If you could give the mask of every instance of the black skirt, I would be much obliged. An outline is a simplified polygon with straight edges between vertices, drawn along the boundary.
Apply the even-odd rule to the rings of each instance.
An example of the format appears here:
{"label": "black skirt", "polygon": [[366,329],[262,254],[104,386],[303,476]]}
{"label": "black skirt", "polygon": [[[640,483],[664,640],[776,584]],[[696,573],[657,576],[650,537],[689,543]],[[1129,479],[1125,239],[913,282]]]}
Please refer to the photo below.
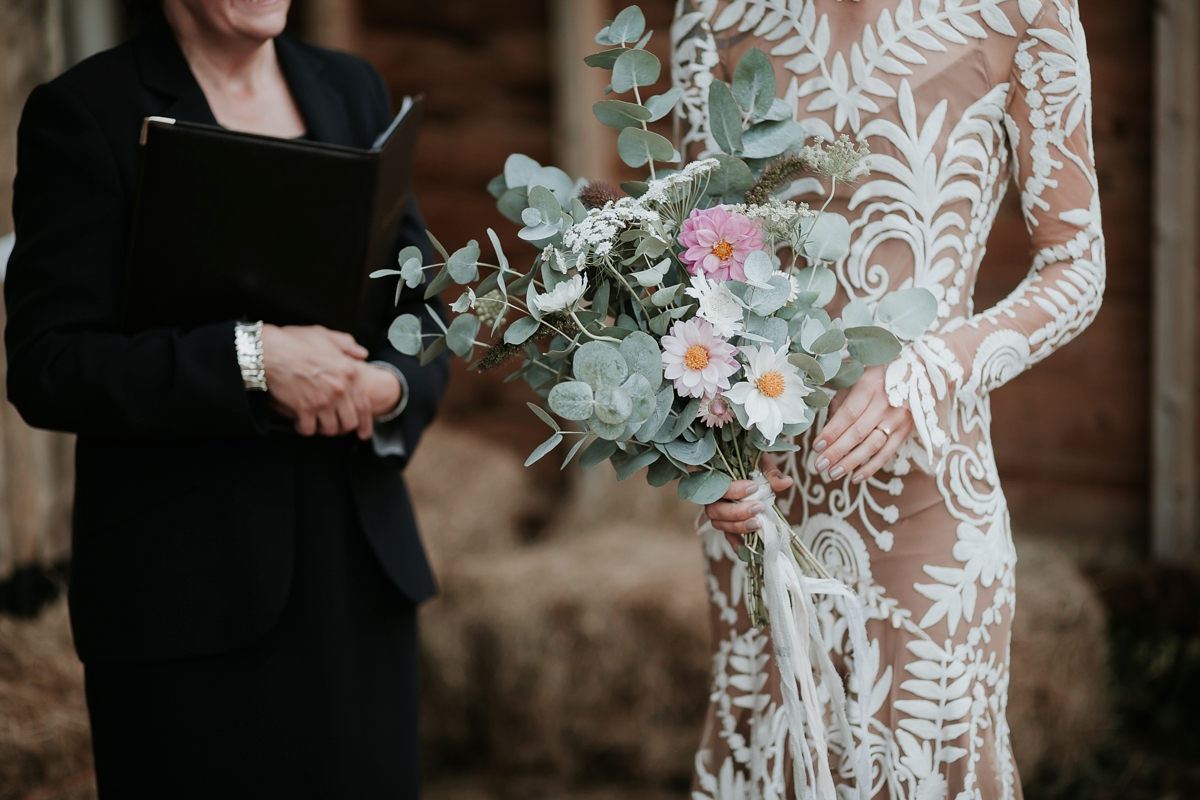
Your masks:
{"label": "black skirt", "polygon": [[387,579],[358,523],[345,466],[345,441],[295,438],[297,500],[295,565],[289,597],[279,620],[264,638],[241,650],[221,655],[133,665],[92,664],[84,669],[100,800],[143,798],[418,798],[419,759],[416,607]]}

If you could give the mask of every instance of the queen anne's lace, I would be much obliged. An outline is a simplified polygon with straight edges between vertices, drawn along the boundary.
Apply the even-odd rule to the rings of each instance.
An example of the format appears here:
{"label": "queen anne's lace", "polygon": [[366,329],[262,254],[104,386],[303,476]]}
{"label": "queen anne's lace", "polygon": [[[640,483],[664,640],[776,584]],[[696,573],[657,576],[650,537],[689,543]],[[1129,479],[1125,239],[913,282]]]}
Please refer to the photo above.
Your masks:
{"label": "queen anne's lace", "polygon": [[[740,55],[753,46],[768,52],[775,64],[781,92],[809,136],[835,141],[842,132],[870,143],[872,173],[830,207],[851,220],[851,253],[834,267],[843,293],[874,307],[886,292],[910,286],[927,287],[938,301],[938,320],[885,371],[890,404],[911,410],[917,428],[887,469],[859,487],[816,474],[810,436],[787,466],[798,482],[789,499],[803,538],[835,574],[854,585],[864,605],[872,644],[852,715],[868,715],[873,796],[898,800],[1010,800],[1020,791],[1005,715],[1008,692],[1008,639],[1013,609],[1015,550],[991,445],[989,393],[1079,333],[1096,315],[1103,290],[1105,261],[1091,134],[1091,78],[1076,0],[861,0],[876,20],[858,33],[839,23],[838,6],[821,0],[679,0],[673,29],[675,83],[681,87],[682,144],[692,158],[718,152],[708,124],[707,95],[715,72],[728,81]],[[712,706],[696,765],[695,800],[787,798],[790,766],[778,681],[765,635],[750,628],[741,591],[746,569],[723,536],[708,528],[704,536],[714,614]],[[1014,172],[1035,250],[1031,272],[1015,291],[994,307],[975,314],[971,299],[979,264],[1006,185]],[[850,657],[838,599],[817,606],[832,635],[823,645],[835,659]],[[827,187],[808,177],[794,182],[781,197],[823,203]],[[854,785],[849,743],[830,741],[840,783]]]}

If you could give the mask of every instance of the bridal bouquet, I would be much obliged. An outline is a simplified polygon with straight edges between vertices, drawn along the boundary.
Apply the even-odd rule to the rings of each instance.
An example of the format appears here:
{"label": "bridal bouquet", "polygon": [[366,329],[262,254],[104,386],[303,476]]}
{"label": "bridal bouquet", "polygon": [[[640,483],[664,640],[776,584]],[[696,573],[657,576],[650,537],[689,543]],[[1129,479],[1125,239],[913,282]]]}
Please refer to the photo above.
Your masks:
{"label": "bridal bouquet", "polygon": [[[530,267],[514,269],[492,229],[487,230],[496,263],[485,263],[476,240],[451,254],[431,235],[442,262],[426,265],[415,247],[399,255],[399,269],[379,271],[373,277],[398,275],[403,285],[418,286],[432,269],[427,298],[456,284],[468,287],[452,306],[455,315],[439,336],[422,335],[420,320],[409,314],[395,319],[389,338],[398,351],[428,360],[447,349],[466,360],[483,351],[473,366],[488,371],[511,361],[545,405],[528,404],[552,434],[526,461],[531,464],[572,439],[563,467],[578,454],[585,469],[609,459],[622,481],[643,469],[654,487],[677,482],[680,496],[703,505],[720,499],[734,480],[756,477],[760,454],[798,450],[791,438],[807,430],[830,400],[830,391],[851,386],[868,366],[884,364],[899,355],[902,341],[922,334],[937,312],[934,297],[922,288],[892,292],[871,312],[861,300],[848,304],[837,319],[825,310],[837,292],[836,274],[826,265],[846,256],[851,228],[842,216],[775,197],[802,174],[826,178],[833,188],[867,174],[868,151],[847,139],[807,146],[792,108],[776,97],[775,75],[767,56],[755,48],[740,60],[731,86],[715,80],[709,89],[713,133],[724,154],[683,165],[673,144],[647,127],[674,110],[681,90],[645,97],[642,90],[659,80],[660,62],[643,48],[649,39],[641,10],[627,7],[595,37],[607,49],[586,58],[588,65],[612,71],[611,93],[627,98],[600,100],[593,109],[600,123],[619,129],[618,154],[629,167],[647,169],[647,180],[613,186],[572,180],[562,171],[513,154],[489,187],[503,215],[523,226],[518,235],[539,250]],[[738,553],[750,566],[747,596],[756,625],[769,622],[762,595],[764,544],[761,535],[750,535]],[[808,577],[830,578],[775,507],[771,510],[799,567]]]}

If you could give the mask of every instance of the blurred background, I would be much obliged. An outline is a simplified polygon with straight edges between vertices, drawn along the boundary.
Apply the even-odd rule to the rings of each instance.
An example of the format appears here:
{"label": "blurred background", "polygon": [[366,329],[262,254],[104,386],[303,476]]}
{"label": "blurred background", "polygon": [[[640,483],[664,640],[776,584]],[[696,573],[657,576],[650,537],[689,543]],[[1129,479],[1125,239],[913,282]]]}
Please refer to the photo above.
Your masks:
{"label": "blurred background", "polygon": [[[1096,148],[1108,246],[1109,284],[1102,314],[1077,342],[994,394],[995,448],[1018,539],[1020,602],[1013,634],[1009,721],[1028,798],[1200,799],[1200,488],[1198,410],[1197,159],[1200,142],[1200,13],[1194,0],[1079,0],[1093,63]],[[422,611],[427,795],[434,800],[685,798],[708,689],[707,605],[692,506],[633,480],[619,484],[608,465],[586,473],[545,460],[526,471],[520,464],[545,433],[527,409],[525,384],[458,371],[443,410],[407,475],[444,593]],[[628,3],[623,0],[293,0],[291,26],[300,37],[364,55],[383,73],[395,98],[422,92],[428,97],[415,185],[431,229],[452,248],[494,226],[511,255],[525,248],[483,189],[513,151],[592,179],[621,179],[612,139],[590,114],[605,78],[581,62],[602,22]],[[62,590],[70,568],[72,438],[29,429],[6,402],[0,405],[0,800],[94,798],[81,668],[71,649]],[[16,125],[29,90],[93,53],[120,42],[132,28],[121,0],[0,0],[0,236],[9,233]],[[993,230],[975,305],[989,307],[1016,286],[1030,268],[1029,241],[1012,191]],[[640,0],[655,35],[650,47],[666,60],[674,0]],[[11,242],[0,238],[0,281]]]}

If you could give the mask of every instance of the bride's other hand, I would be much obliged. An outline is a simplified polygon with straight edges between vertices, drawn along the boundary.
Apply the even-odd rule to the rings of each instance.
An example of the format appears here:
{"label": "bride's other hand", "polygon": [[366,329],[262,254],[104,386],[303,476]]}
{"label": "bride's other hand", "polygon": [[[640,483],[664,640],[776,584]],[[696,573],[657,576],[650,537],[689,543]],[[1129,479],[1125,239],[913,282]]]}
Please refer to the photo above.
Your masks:
{"label": "bride's other hand", "polygon": [[[741,544],[741,537],[757,529],[758,524],[754,517],[766,510],[760,501],[746,499],[757,490],[757,485],[753,480],[734,481],[722,499],[705,507],[705,512],[715,528],[724,532],[732,545],[736,546]],[[780,471],[774,459],[765,453],[761,457],[759,466],[775,494],[781,494],[792,486],[794,480]]]}
{"label": "bride's other hand", "polygon": [[831,480],[839,480],[851,473],[853,484],[860,484],[884,466],[915,427],[911,412],[905,408],[892,408],[887,399],[885,387],[885,366],[867,368],[861,379],[847,391],[839,392],[830,408],[831,416],[814,441],[814,450],[819,456],[815,466],[818,472],[827,472]]}

